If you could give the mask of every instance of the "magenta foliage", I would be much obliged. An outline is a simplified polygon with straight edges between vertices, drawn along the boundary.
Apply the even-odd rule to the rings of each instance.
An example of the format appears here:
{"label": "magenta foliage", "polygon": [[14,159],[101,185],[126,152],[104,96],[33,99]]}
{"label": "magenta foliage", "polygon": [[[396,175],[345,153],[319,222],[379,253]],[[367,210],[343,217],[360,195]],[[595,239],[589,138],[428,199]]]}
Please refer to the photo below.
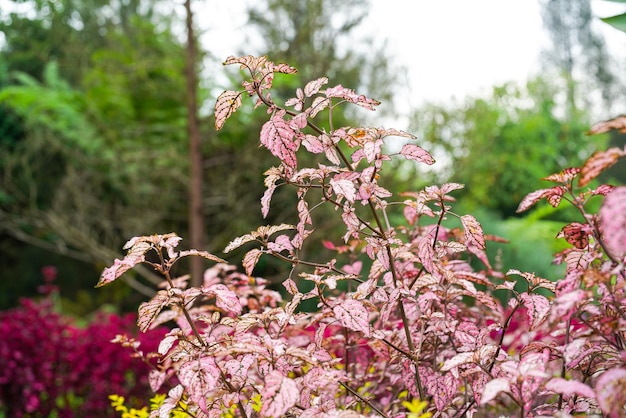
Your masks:
{"label": "magenta foliage", "polygon": [[[150,367],[139,359],[131,357],[132,350],[110,342],[117,334],[133,333],[135,315],[99,314],[91,324],[84,328],[76,326],[72,319],[55,312],[51,299],[47,298],[41,301],[23,299],[19,307],[0,313],[0,332],[3,337],[0,341],[0,409],[9,417],[49,417],[52,413],[61,418],[82,417],[109,417],[115,415],[107,398],[112,393],[122,393],[130,399],[143,402],[149,395],[148,374]],[[155,330],[141,336],[142,349],[154,351],[163,335],[164,330]]]}
{"label": "magenta foliage", "polygon": [[[298,199],[296,223],[263,226],[230,242],[225,253],[247,246],[242,262],[246,275],[207,252],[177,251],[180,239],[174,234],[135,237],[126,244],[128,255],[104,270],[97,286],[107,284],[138,264],[145,263],[164,276],[163,289],[139,307],[138,327],[143,331],[173,320],[176,325],[159,344],[160,365],[149,377],[154,391],[170,378],[176,378],[163,405],[151,413],[151,417],[165,416],[178,405],[194,417],[242,416],[349,417],[372,416],[406,418],[415,401],[425,401],[434,416],[568,416],[586,414],[618,417],[626,415],[626,299],[624,222],[626,209],[625,189],[606,185],[584,188],[625,153],[617,148],[593,154],[581,168],[569,168],[545,178],[556,185],[530,193],[520,204],[521,212],[545,198],[552,207],[566,202],[574,206],[582,216],[554,233],[572,246],[555,256],[555,262],[565,264],[565,276],[546,279],[514,268],[503,274],[492,267],[485,251],[488,244],[501,238],[485,235],[476,217],[453,212],[454,192],[464,186],[453,183],[400,193],[383,188],[378,180],[392,157],[429,165],[435,162],[428,152],[412,142],[414,136],[394,129],[333,127],[332,110],[347,102],[373,111],[378,103],[342,86],[323,88],[329,81],[325,77],[309,82],[282,106],[275,103],[270,92],[275,73],[294,73],[294,68],[258,57],[230,57],[225,64],[238,64],[249,76],[241,91],[228,91],[219,96],[215,110],[216,126],[219,130],[247,96],[256,98],[256,106],[266,106],[270,117],[261,130],[260,144],[280,160],[278,166],[267,169],[260,211],[267,216],[274,191],[279,187],[293,187]],[[315,232],[315,209],[321,205],[333,207],[345,228],[323,242],[326,249],[336,251],[335,257],[324,261],[308,259],[303,243]],[[293,267],[282,281],[288,300],[267,289],[265,280],[251,276],[260,257],[274,257]],[[198,255],[218,263],[206,271],[202,287],[189,289],[186,278],[170,277],[171,269],[183,256]],[[394,156],[386,152],[385,142],[393,137],[407,141]],[[316,154],[322,162],[302,168],[298,156],[303,152]],[[589,198],[606,198],[598,216],[586,211]],[[299,311],[301,301],[316,300],[318,310],[309,313]],[[506,292],[506,304],[494,297],[494,291]],[[326,123],[319,116],[328,113]]]}

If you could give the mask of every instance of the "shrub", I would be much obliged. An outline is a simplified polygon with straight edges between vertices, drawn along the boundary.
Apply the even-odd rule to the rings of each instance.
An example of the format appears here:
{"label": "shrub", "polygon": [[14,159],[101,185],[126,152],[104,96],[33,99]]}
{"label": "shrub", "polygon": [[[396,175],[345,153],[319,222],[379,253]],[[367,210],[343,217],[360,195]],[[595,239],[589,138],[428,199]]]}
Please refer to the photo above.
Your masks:
{"label": "shrub", "polygon": [[[326,87],[327,78],[312,80],[282,107],[274,102],[270,93],[274,74],[296,72],[289,66],[250,56],[227,59],[226,64],[236,64],[249,75],[241,91],[227,91],[218,97],[215,114],[218,130],[248,96],[256,98],[256,105],[267,107],[269,118],[261,130],[261,142],[281,163],[267,170],[260,210],[267,217],[273,192],[279,187],[293,187],[298,198],[295,224],[263,226],[230,242],[225,252],[247,247],[242,263],[245,275],[209,252],[176,250],[181,238],[173,234],[134,237],[125,246],[129,254],[104,270],[97,286],[108,284],[139,263],[147,264],[164,276],[164,289],[139,307],[138,326],[142,332],[172,320],[176,325],[159,344],[160,364],[149,376],[153,391],[171,381],[167,398],[149,416],[166,418],[172,410],[196,417],[258,416],[339,417],[377,416],[401,418],[432,415],[449,417],[514,415],[521,416],[592,414],[624,417],[626,374],[625,318],[626,188],[609,186],[587,187],[596,176],[625,153],[617,148],[595,154],[580,168],[569,168],[545,178],[555,185],[530,194],[519,205],[522,212],[544,198],[554,207],[566,200],[578,210],[582,218],[565,226],[558,234],[572,246],[556,255],[555,262],[565,264],[566,274],[552,281],[521,270],[495,271],[485,253],[487,242],[499,238],[486,236],[475,217],[453,212],[454,192],[463,185],[451,183],[398,194],[382,187],[378,181],[391,157],[434,163],[429,153],[414,143],[412,134],[392,129],[333,127],[332,110],[348,102],[372,110],[379,104],[342,86]],[[326,237],[325,247],[336,254],[331,260],[308,259],[303,244],[315,231],[316,207],[331,205],[346,227],[334,237]],[[276,257],[292,267],[282,282],[289,300],[266,288],[264,279],[252,277],[260,257]],[[186,278],[171,277],[173,265],[186,256],[199,256],[218,263],[206,271],[202,287],[188,287]],[[297,156],[304,151],[320,156],[317,166],[299,167]],[[586,213],[586,201],[597,196],[606,199],[598,215]],[[592,132],[624,127],[625,117],[593,127]],[[405,140],[391,153],[385,150],[384,141],[395,136]],[[314,299],[317,311],[301,312],[300,303]],[[505,292],[504,303],[494,296]]]}
{"label": "shrub", "polygon": [[[40,290],[49,295],[42,300],[22,299],[19,307],[0,313],[0,332],[4,336],[0,341],[0,410],[8,417],[111,417],[114,413],[107,398],[110,393],[126,393],[132,403],[150,397],[148,381],[149,366],[139,359],[131,356],[132,350],[110,342],[117,334],[133,332],[136,315],[98,314],[92,323],[85,327],[78,327],[72,319],[55,311],[53,300],[55,288],[49,279]],[[140,336],[142,348],[151,351],[156,350],[159,341],[164,334],[164,330],[155,330]],[[53,273],[48,269],[44,275]]]}

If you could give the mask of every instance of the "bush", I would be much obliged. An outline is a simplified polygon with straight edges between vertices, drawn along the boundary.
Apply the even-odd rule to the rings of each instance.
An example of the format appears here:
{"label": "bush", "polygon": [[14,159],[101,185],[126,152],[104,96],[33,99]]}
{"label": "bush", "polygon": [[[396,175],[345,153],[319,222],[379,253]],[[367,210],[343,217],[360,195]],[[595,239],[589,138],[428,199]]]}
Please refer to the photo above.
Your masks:
{"label": "bush", "polygon": [[[626,152],[615,148],[594,154],[581,168],[569,168],[545,178],[554,185],[527,195],[517,210],[525,211],[544,198],[554,207],[568,201],[581,215],[579,222],[568,223],[558,235],[570,245],[554,257],[566,272],[553,281],[514,268],[504,273],[495,270],[486,255],[487,241],[500,238],[486,235],[476,217],[453,212],[454,192],[464,186],[453,183],[400,193],[382,188],[378,182],[391,156],[429,164],[435,163],[429,153],[411,141],[414,136],[394,129],[333,127],[332,109],[347,102],[372,110],[378,103],[341,86],[325,88],[327,78],[311,81],[283,106],[274,103],[270,92],[274,74],[296,72],[292,67],[249,56],[227,59],[250,75],[240,91],[226,91],[216,100],[216,128],[220,129],[246,96],[255,97],[257,106],[267,106],[270,117],[261,130],[261,142],[281,163],[266,172],[266,192],[261,201],[261,212],[267,217],[273,192],[279,187],[293,187],[298,198],[295,224],[267,225],[233,240],[224,251],[244,249],[242,274],[213,254],[196,250],[178,251],[179,237],[174,234],[134,237],[125,246],[129,254],[103,271],[98,287],[111,282],[142,262],[164,275],[164,289],[139,307],[138,327],[144,332],[172,320],[176,324],[158,345],[159,365],[149,376],[154,392],[169,380],[172,388],[163,402],[153,406],[150,417],[167,417],[171,412],[196,417],[344,417],[377,416],[400,418],[482,416],[569,416],[582,414],[618,417],[626,415],[626,270],[626,188],[603,185],[590,189],[589,183]],[[317,206],[333,206],[346,228],[333,237],[325,237],[325,247],[335,253],[330,260],[308,259],[303,244],[315,231]],[[292,265],[282,284],[289,297],[287,301],[252,274],[260,258],[270,256]],[[187,287],[187,278],[171,276],[175,263],[187,256],[200,256],[217,263],[205,273],[202,287]],[[324,160],[312,167],[299,167],[298,153],[318,154]],[[624,116],[592,128],[593,133],[626,126]],[[384,141],[392,136],[409,140],[392,154],[386,152]],[[605,199],[598,215],[586,211],[588,199]],[[299,310],[305,299],[317,302],[314,313]]]}
{"label": "bush", "polygon": [[[87,327],[77,327],[73,318],[66,317],[55,311],[51,293],[41,301],[22,299],[19,307],[0,313],[0,332],[3,337],[0,341],[0,410],[7,417],[57,417],[61,418],[80,417],[112,417],[114,412],[108,401],[108,395],[115,393],[125,393],[131,402],[142,401],[150,396],[148,377],[150,366],[138,358],[132,358],[132,350],[110,342],[119,334],[134,333],[135,315],[98,314]],[[142,349],[155,351],[164,330],[155,330],[141,335],[139,339]],[[46,293],[55,291],[48,282],[42,289]]]}

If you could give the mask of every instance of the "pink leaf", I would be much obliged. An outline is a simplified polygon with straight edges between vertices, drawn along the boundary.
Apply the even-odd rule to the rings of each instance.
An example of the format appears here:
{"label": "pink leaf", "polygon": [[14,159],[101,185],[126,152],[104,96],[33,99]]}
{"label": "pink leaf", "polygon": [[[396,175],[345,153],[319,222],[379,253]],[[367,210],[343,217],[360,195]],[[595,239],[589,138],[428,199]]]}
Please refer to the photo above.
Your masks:
{"label": "pink leaf", "polygon": [[160,289],[152,299],[147,302],[144,302],[139,306],[137,324],[139,328],[142,332],[146,332],[150,327],[150,326],[159,313],[170,301],[170,296],[168,291]]}
{"label": "pink leaf", "polygon": [[270,204],[273,194],[276,189],[276,186],[272,185],[266,189],[261,199],[261,211],[264,219],[268,216],[270,208]]}
{"label": "pink leaf", "polygon": [[308,151],[312,153],[317,154],[324,152],[324,146],[321,140],[317,137],[308,133],[302,140],[302,144]]}
{"label": "pink leaf", "polygon": [[347,299],[340,302],[333,307],[333,311],[338,320],[340,321],[343,326],[351,330],[363,332],[366,337],[371,336],[371,331],[369,321],[369,316],[366,308],[361,302],[354,299]]}
{"label": "pink leaf", "polygon": [[624,406],[626,403],[626,369],[622,368],[615,368],[607,371],[601,375],[598,379],[595,387],[598,403],[603,412],[611,418],[618,418],[624,416]]}
{"label": "pink leaf", "polygon": [[339,197],[340,196],[344,197],[350,202],[354,202],[356,195],[356,189],[353,181],[350,177],[345,174],[350,175],[353,173],[340,173],[342,174],[337,174],[334,178],[330,180],[330,184],[333,189],[334,193]]}
{"label": "pink leaf", "polygon": [[617,130],[621,133],[626,133],[626,115],[622,115],[613,119],[597,123],[591,127],[591,129],[586,133],[589,135],[594,135],[608,132],[612,130]]}
{"label": "pink leaf", "polygon": [[465,215],[460,218],[464,229],[464,235],[466,240],[470,243],[474,244],[481,249],[485,249],[485,241],[484,234],[482,228],[480,224],[473,216],[469,215]]}
{"label": "pink leaf", "polygon": [[424,164],[431,165],[435,163],[435,161],[431,155],[427,151],[420,147],[416,145],[412,144],[405,144],[401,150],[400,153],[408,159],[417,160],[415,161],[426,163]]}
{"label": "pink leaf", "polygon": [[527,308],[527,314],[529,318],[530,322],[530,330],[534,329],[538,326],[545,320],[550,309],[550,303],[547,298],[541,295],[524,293],[520,295],[520,297]]}
{"label": "pink leaf", "polygon": [[242,264],[248,276],[251,276],[254,269],[260,258],[264,251],[257,249],[252,249],[246,253],[243,259]]}
{"label": "pink leaf", "polygon": [[190,249],[192,250],[188,250],[182,251],[180,252],[179,257],[192,256],[197,256],[202,257],[206,259],[220,263],[226,263],[226,261],[206,251],[199,251],[195,249]]}
{"label": "pink leaf", "polygon": [[220,371],[213,357],[206,356],[199,359],[190,361],[181,365],[177,375],[179,380],[186,390],[191,400],[206,413],[206,401],[208,392],[213,391],[216,387],[220,378]]}
{"label": "pink leaf", "polygon": [[553,392],[570,396],[577,395],[589,398],[595,398],[595,393],[590,387],[583,383],[575,380],[567,380],[559,377],[555,377],[545,384],[545,389]]}
{"label": "pink leaf", "polygon": [[225,311],[237,314],[241,314],[242,308],[239,299],[236,293],[229,289],[223,284],[214,284],[202,289],[203,293],[209,296],[214,296],[216,300],[215,304],[219,308]]}
{"label": "pink leaf", "polygon": [[227,120],[242,104],[242,96],[243,92],[231,91],[223,91],[218,98],[215,107],[215,130],[221,130]]}
{"label": "pink leaf", "polygon": [[546,198],[550,204],[554,207],[558,206],[563,195],[567,190],[564,186],[556,186],[551,188],[546,189],[542,189],[532,192],[525,196],[518,207],[516,211],[518,213],[523,212],[527,210],[534,205],[543,198]]}
{"label": "pink leaf", "polygon": [[568,243],[579,249],[584,249],[588,247],[589,241],[589,237],[594,231],[586,224],[582,224],[578,222],[572,222],[562,228],[560,232],[557,234],[557,238],[565,238]]}
{"label": "pink leaf", "polygon": [[282,375],[279,371],[273,370],[265,377],[265,385],[262,391],[262,405],[261,415],[269,417],[279,417],[284,416],[287,411],[296,404],[299,398],[299,390],[296,382],[292,379]]}
{"label": "pink leaf", "polygon": [[328,98],[336,97],[337,98],[341,98],[345,100],[370,110],[375,110],[375,107],[381,103],[373,99],[369,99],[365,96],[356,94],[353,90],[344,87],[340,85],[336,86],[331,88],[326,89],[325,93]]}
{"label": "pink leaf", "polygon": [[567,168],[560,172],[543,178],[543,180],[559,183],[566,185],[570,183],[570,181],[577,177],[580,172],[580,168]]}
{"label": "pink leaf", "polygon": [[486,383],[484,387],[480,402],[481,405],[489,402],[495,398],[500,392],[510,392],[510,387],[509,382],[503,378],[496,378]]}
{"label": "pink leaf", "polygon": [[322,77],[315,80],[309,82],[305,85],[304,89],[304,93],[306,97],[310,97],[319,92],[320,88],[324,85],[328,83],[328,78],[324,77]]}
{"label": "pink leaf", "polygon": [[446,360],[441,368],[441,371],[448,371],[459,366],[463,364],[472,363],[474,362],[474,352],[462,352],[447,360]]}
{"label": "pink leaf", "polygon": [[240,237],[235,238],[234,240],[230,242],[224,250],[225,254],[249,242],[253,241],[257,239],[257,235],[253,233],[251,234],[247,234]]}
{"label": "pink leaf", "polygon": [[613,256],[622,257],[626,252],[626,187],[622,186],[616,188],[606,196],[599,212],[601,230],[603,234],[604,241],[611,252]]}
{"label": "pink leaf", "polygon": [[282,110],[275,113],[263,126],[261,130],[261,143],[275,156],[281,160],[288,168],[295,169],[297,165],[296,156],[296,152],[299,146],[296,136],[296,132],[290,123],[284,120],[286,111]]}
{"label": "pink leaf", "polygon": [[586,185],[590,182],[606,169],[614,165],[618,160],[620,158],[625,155],[624,150],[615,147],[604,151],[598,151],[593,154],[587,160],[581,168],[581,176],[579,179],[579,186],[582,187]]}

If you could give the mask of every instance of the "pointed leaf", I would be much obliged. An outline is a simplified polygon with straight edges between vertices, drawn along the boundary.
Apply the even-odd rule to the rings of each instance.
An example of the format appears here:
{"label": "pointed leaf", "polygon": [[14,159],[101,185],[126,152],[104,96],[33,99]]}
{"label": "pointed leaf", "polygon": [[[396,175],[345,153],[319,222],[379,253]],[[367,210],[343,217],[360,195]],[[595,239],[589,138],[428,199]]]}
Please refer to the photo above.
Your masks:
{"label": "pointed leaf", "polygon": [[618,117],[610,120],[600,122],[593,125],[591,129],[586,133],[589,135],[594,135],[608,132],[612,130],[617,130],[621,133],[626,133],[626,115],[622,115]]}
{"label": "pointed leaf", "polygon": [[429,152],[418,146],[413,144],[405,144],[402,148],[400,152],[405,158],[422,162],[428,165],[431,165],[435,163],[435,161]]}
{"label": "pointed leaf", "polygon": [[565,238],[568,243],[579,249],[584,249],[588,247],[589,241],[589,237],[593,232],[590,227],[586,224],[582,224],[578,222],[572,222],[562,228],[560,232],[557,234],[557,238]]}
{"label": "pointed leaf", "polygon": [[338,320],[340,321],[343,326],[349,329],[362,332],[367,337],[371,336],[371,331],[369,323],[369,316],[366,308],[361,302],[354,299],[346,299],[348,300],[341,301],[333,307],[333,311]]}
{"label": "pointed leaf", "polygon": [[273,370],[265,378],[265,385],[261,391],[262,403],[261,415],[269,417],[283,417],[290,408],[294,406],[299,399],[300,392],[296,383],[293,379],[282,375],[279,371]]}
{"label": "pointed leaf", "polygon": [[319,92],[320,88],[324,85],[328,83],[328,78],[324,77],[322,77],[315,80],[311,81],[306,84],[304,89],[304,93],[306,97],[310,97]]}
{"label": "pointed leaf", "polygon": [[464,231],[464,234],[466,241],[475,245],[481,249],[486,249],[484,235],[482,227],[478,221],[471,215],[463,215],[460,219],[462,223]]}
{"label": "pointed leaf", "polygon": [[464,352],[457,354],[453,357],[445,361],[441,368],[441,371],[448,371],[459,366],[460,365],[474,362],[474,352]]}
{"label": "pointed leaf", "polygon": [[246,253],[243,259],[242,264],[248,276],[251,276],[254,269],[260,258],[264,251],[257,249],[253,249]]}
{"label": "pointed leaf", "polygon": [[567,380],[559,377],[555,377],[545,384],[545,389],[552,391],[556,393],[572,396],[579,395],[588,398],[595,398],[595,393],[590,387],[583,383],[575,380]]}
{"label": "pointed leaf", "polygon": [[146,332],[150,327],[153,321],[165,306],[167,306],[170,301],[170,296],[168,291],[164,290],[159,290],[155,296],[150,301],[144,302],[139,306],[137,324],[139,328],[142,332]]}
{"label": "pointed leaf", "polygon": [[216,301],[215,304],[218,308],[230,313],[240,314],[242,310],[242,306],[236,293],[223,284],[219,283],[220,284],[215,284],[202,288],[202,292],[206,295],[210,296],[214,296]]}
{"label": "pointed leaf", "polygon": [[598,403],[603,412],[612,418],[624,417],[624,406],[626,403],[626,378],[626,369],[622,368],[613,368],[603,373],[598,379],[595,387]]}
{"label": "pointed leaf", "polygon": [[242,104],[242,96],[243,92],[231,91],[224,91],[218,98],[216,103],[214,112],[215,118],[215,130],[221,130],[227,120]]}
{"label": "pointed leaf", "polygon": [[558,173],[554,174],[547,177],[543,178],[543,180],[550,181],[563,184],[563,185],[567,185],[572,180],[577,177],[580,172],[580,168],[568,168]]}
{"label": "pointed leaf", "polygon": [[604,151],[598,151],[593,154],[587,160],[581,168],[581,176],[579,179],[579,185],[582,187],[586,185],[598,176],[602,172],[615,164],[620,157],[624,156],[624,151],[615,147]]}
{"label": "pointed leaf", "polygon": [[224,250],[225,254],[249,242],[253,241],[259,237],[253,233],[251,234],[247,234],[240,237],[235,238],[234,240],[230,242]]}
{"label": "pointed leaf", "polygon": [[[608,17],[604,18],[601,18],[601,20],[619,30],[626,33],[626,13],[622,14]],[[622,127],[619,131],[623,133],[626,129]],[[616,0],[610,0],[613,1],[618,1]]]}
{"label": "pointed leaf", "polygon": [[523,303],[527,308],[527,313],[530,323],[529,329],[532,330],[536,328],[546,319],[550,309],[550,303],[547,298],[541,295],[524,293],[520,295]]}
{"label": "pointed leaf", "polygon": [[543,198],[546,198],[550,204],[554,207],[558,206],[563,195],[567,190],[564,186],[556,186],[554,187],[545,189],[541,189],[530,193],[524,197],[524,198],[520,203],[518,209],[515,211],[518,213],[523,212],[534,206],[537,202]]}
{"label": "pointed leaf", "polygon": [[484,387],[480,402],[481,405],[489,402],[495,398],[499,393],[504,392],[510,392],[510,386],[508,380],[501,378],[496,378],[486,383]]}
{"label": "pointed leaf", "polygon": [[261,142],[272,154],[278,158],[289,168],[295,169],[297,165],[296,152],[299,146],[296,136],[296,132],[290,123],[284,119],[285,111],[283,110],[274,114],[271,119],[264,124],[261,130]]}
{"label": "pointed leaf", "polygon": [[189,249],[191,250],[186,250],[182,251],[179,253],[179,257],[192,256],[197,256],[202,257],[206,259],[220,263],[227,263],[227,261],[223,260],[223,259],[212,254],[206,251],[199,251],[195,249]]}
{"label": "pointed leaf", "polygon": [[330,180],[330,184],[333,189],[334,193],[339,197],[345,197],[350,203],[354,202],[356,195],[356,189],[353,180],[345,177],[338,174],[334,178]]}
{"label": "pointed leaf", "polygon": [[616,188],[606,196],[599,212],[600,224],[604,241],[612,255],[618,257],[622,257],[626,252],[626,186]]}
{"label": "pointed leaf", "polygon": [[341,98],[349,102],[354,103],[360,106],[370,110],[375,110],[375,107],[381,103],[373,99],[369,99],[365,96],[356,94],[353,90],[344,87],[340,85],[336,86],[331,88],[326,89],[325,93],[327,98]]}

